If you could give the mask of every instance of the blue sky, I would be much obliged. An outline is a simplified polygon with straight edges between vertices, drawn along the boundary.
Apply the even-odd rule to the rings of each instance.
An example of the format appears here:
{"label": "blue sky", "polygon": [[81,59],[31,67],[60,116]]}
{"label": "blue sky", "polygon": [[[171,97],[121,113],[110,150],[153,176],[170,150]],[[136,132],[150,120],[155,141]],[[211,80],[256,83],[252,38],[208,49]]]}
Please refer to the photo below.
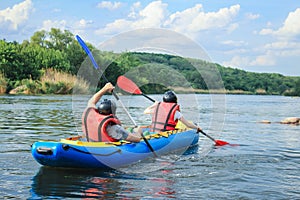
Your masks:
{"label": "blue sky", "polygon": [[212,61],[228,67],[238,68],[250,71],[279,73],[285,75],[300,76],[300,1],[290,0],[283,1],[279,0],[252,1],[240,0],[228,0],[224,1],[216,0],[175,0],[153,1],[148,0],[138,1],[109,1],[91,0],[87,1],[77,0],[12,0],[6,1],[0,0],[0,38],[9,41],[16,41],[21,42],[25,39],[29,40],[33,33],[43,29],[49,31],[52,27],[69,30],[74,34],[78,34],[85,40],[98,47],[102,43],[121,33],[144,28],[159,28],[174,31],[194,41],[204,49]]}

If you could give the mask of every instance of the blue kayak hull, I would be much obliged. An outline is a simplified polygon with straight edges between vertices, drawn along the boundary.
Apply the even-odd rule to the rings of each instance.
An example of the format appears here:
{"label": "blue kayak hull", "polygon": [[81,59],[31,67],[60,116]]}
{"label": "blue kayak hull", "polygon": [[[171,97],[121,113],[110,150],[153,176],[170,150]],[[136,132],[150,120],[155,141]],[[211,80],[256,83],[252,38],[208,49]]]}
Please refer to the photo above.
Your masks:
{"label": "blue kayak hull", "polygon": [[[109,143],[99,142],[83,142],[79,140],[69,139],[64,139],[59,141],[40,141],[33,144],[31,149],[32,155],[36,161],[42,165],[46,166],[68,168],[120,168],[154,156],[154,155],[143,140],[137,143],[121,142],[113,142]],[[194,130],[185,130],[183,131],[169,131],[155,134],[146,137],[149,143],[152,147],[156,155],[162,155],[177,151],[184,153],[189,147],[197,145],[199,138],[199,134]]]}

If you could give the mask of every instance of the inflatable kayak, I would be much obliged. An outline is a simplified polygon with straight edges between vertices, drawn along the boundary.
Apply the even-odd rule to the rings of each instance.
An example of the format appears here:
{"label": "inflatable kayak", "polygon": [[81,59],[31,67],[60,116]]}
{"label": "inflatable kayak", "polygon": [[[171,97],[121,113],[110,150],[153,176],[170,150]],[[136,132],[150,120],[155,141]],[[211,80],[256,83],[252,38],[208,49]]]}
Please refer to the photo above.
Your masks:
{"label": "inflatable kayak", "polygon": [[[68,168],[117,168],[124,167],[137,162],[155,156],[143,139],[137,143],[133,143],[124,141],[116,142],[85,142],[80,140],[80,137],[74,137],[72,138],[62,139],[59,141],[39,141],[34,143],[31,148],[32,155],[39,164],[46,166]],[[181,129],[177,130],[157,133],[145,136],[155,153],[158,156],[174,152],[182,152],[182,153],[190,147],[197,145],[199,139],[199,135],[195,130],[189,129]]]}

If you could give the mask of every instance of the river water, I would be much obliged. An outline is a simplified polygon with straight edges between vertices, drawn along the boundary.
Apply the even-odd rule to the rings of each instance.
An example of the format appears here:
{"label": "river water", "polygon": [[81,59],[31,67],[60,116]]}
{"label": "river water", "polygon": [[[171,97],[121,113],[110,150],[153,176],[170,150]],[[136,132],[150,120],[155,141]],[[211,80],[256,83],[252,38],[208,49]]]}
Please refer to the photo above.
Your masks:
{"label": "river water", "polygon": [[[5,199],[99,199],[245,199],[300,199],[300,126],[284,125],[277,122],[287,117],[300,117],[300,98],[295,98],[278,96],[216,95],[179,95],[179,102],[182,106],[182,111],[185,117],[200,124],[204,131],[215,138],[239,145],[230,145],[215,147],[213,142],[201,135],[198,146],[161,168],[156,168],[156,162],[141,163],[121,170],[86,170],[60,169],[44,167],[38,164],[31,156],[30,147],[33,142],[40,140],[57,140],[74,135],[80,134],[80,113],[89,97],[59,96],[0,96],[0,136],[0,158],[1,174],[0,196]],[[121,96],[122,101],[138,124],[144,124],[150,121],[149,117],[141,114],[144,108],[150,105],[149,101],[141,96]],[[122,108],[118,108],[119,118],[126,124],[130,125],[130,121],[122,112]],[[267,124],[256,123],[262,120],[269,120],[275,123]],[[152,98],[159,99],[159,96],[151,95]]]}

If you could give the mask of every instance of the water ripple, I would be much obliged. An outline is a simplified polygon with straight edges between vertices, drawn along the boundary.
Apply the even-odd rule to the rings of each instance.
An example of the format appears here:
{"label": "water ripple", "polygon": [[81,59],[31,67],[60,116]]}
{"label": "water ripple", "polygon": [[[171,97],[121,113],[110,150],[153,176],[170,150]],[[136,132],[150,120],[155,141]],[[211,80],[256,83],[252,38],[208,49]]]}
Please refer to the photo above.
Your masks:
{"label": "water ripple", "polygon": [[[216,123],[223,123],[223,119],[216,118],[217,121],[211,122],[213,112],[220,114],[221,110],[210,105],[210,95],[198,95],[198,105],[192,103],[195,102],[185,97],[182,111],[187,118],[197,122],[213,137],[239,146],[229,146],[215,147],[213,142],[201,135],[198,147],[193,149],[185,154],[175,157],[164,157],[170,162],[162,168],[152,170],[159,161],[150,161],[117,171],[111,170],[87,170],[59,169],[42,167],[33,159],[30,153],[30,145],[36,140],[56,140],[80,133],[81,112],[76,110],[78,116],[74,117],[73,107],[80,109],[84,108],[87,97],[79,97],[73,102],[71,96],[0,96],[0,133],[1,137],[0,146],[0,177],[3,182],[0,187],[0,196],[6,199],[66,199],[70,198],[103,199],[235,199],[300,199],[300,178],[299,174],[300,164],[300,126],[287,126],[280,124],[259,124],[255,122],[264,119],[276,121],[289,116],[297,116],[300,112],[300,107],[295,105],[295,99],[286,97],[272,96],[243,96],[227,95],[225,123],[222,130],[210,125]],[[140,115],[145,107],[149,106],[149,102],[142,101],[140,96],[121,96],[123,100],[136,121],[140,124],[149,122],[149,116]],[[127,116],[118,108],[118,113],[125,124],[132,124]],[[158,95],[153,97],[159,99]]]}

